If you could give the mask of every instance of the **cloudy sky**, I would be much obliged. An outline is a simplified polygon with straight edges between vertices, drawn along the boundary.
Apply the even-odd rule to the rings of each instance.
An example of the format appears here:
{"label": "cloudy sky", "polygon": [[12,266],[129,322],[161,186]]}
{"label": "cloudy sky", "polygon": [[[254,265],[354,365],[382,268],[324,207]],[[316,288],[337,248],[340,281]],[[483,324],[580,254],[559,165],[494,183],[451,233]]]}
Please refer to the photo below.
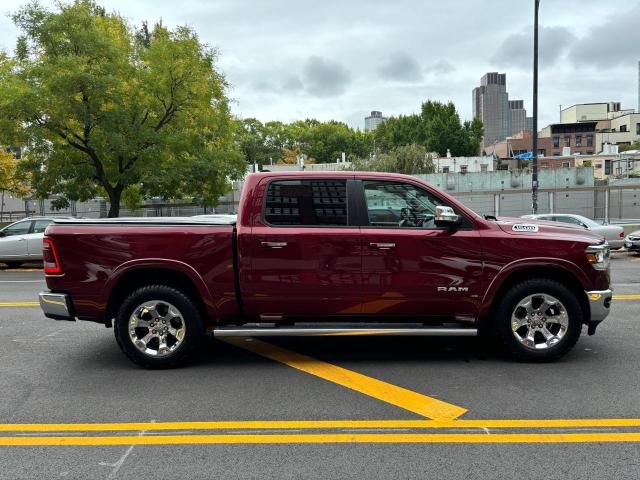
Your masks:
{"label": "cloudy sky", "polygon": [[[363,117],[371,110],[381,110],[386,116],[416,112],[424,100],[453,101],[464,119],[471,118],[471,91],[487,71],[507,72],[507,86],[511,99],[522,99],[531,114],[533,0],[338,0],[101,0],[102,5],[127,17],[132,24],[161,20],[171,26],[186,24],[195,29],[203,40],[220,50],[219,66],[231,84],[230,94],[236,115],[287,121],[312,117],[324,120],[337,119],[363,129]],[[624,108],[638,108],[638,62],[640,58],[640,0],[542,0],[540,16],[541,59],[540,84],[540,126],[557,121],[560,105],[600,101],[621,101]],[[12,52],[17,33],[7,15],[26,2],[22,0],[1,0],[0,48]]]}

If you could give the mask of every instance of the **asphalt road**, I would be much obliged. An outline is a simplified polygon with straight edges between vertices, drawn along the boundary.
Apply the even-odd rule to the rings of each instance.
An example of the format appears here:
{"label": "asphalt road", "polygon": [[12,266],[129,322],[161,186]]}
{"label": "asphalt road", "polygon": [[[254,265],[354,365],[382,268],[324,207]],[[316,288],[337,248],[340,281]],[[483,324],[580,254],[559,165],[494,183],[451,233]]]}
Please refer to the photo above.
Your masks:
{"label": "asphalt road", "polygon": [[[210,340],[199,361],[190,367],[167,371],[147,371],[133,367],[117,349],[112,330],[91,323],[46,320],[36,306],[0,306],[0,426],[0,437],[45,443],[63,437],[98,443],[91,446],[0,446],[0,478],[159,478],[414,478],[418,479],[495,478],[638,478],[640,474],[640,301],[628,296],[640,294],[640,255],[617,254],[612,262],[615,291],[628,299],[614,302],[611,315],[592,338],[584,335],[571,353],[557,363],[541,365],[515,363],[494,353],[477,339],[372,338],[270,339],[266,341],[289,365],[222,342]],[[44,284],[41,271],[0,271],[0,305],[34,302]],[[452,423],[431,424],[416,412],[411,395],[468,410]],[[374,393],[364,394],[356,388],[339,385],[340,381],[360,381]],[[82,423],[101,424],[94,432],[83,430]],[[498,444],[511,433],[524,436]],[[306,372],[315,368],[327,379]],[[532,420],[529,425],[517,424],[517,420]],[[610,419],[630,419],[618,425]],[[125,431],[113,431],[119,421]],[[266,434],[278,439],[265,443]]]}

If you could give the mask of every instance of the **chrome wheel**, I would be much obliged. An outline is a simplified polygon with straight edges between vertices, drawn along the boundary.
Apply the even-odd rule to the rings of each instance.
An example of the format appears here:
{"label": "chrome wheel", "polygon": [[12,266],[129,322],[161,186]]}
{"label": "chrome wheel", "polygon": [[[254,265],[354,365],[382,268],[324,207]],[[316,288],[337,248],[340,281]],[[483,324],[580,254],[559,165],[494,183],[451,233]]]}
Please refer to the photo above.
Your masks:
{"label": "chrome wheel", "polygon": [[569,317],[565,306],[556,298],[547,294],[534,294],[526,297],[517,304],[512,314],[511,321],[511,329],[514,336],[523,346],[533,350],[546,350],[559,343],[567,333],[569,325]]}
{"label": "chrome wheel", "polygon": [[128,324],[128,332],[131,342],[138,350],[146,355],[156,357],[165,357],[170,355],[180,348],[184,340],[186,331],[185,323],[182,313],[173,305],[163,300],[150,300],[136,307],[130,317]]}

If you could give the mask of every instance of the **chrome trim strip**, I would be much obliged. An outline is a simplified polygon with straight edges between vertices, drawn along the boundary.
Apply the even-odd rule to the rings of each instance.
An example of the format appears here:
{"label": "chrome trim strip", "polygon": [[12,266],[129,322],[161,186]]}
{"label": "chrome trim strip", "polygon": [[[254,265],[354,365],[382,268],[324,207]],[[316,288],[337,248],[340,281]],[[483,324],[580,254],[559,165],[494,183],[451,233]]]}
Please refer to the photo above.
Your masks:
{"label": "chrome trim strip", "polygon": [[360,328],[355,327],[333,328],[293,328],[289,327],[285,328],[280,327],[272,328],[243,328],[235,327],[231,328],[223,327],[213,329],[212,334],[215,337],[278,336],[352,336],[363,335],[386,336],[447,336],[464,337],[477,336],[478,332],[475,328]]}

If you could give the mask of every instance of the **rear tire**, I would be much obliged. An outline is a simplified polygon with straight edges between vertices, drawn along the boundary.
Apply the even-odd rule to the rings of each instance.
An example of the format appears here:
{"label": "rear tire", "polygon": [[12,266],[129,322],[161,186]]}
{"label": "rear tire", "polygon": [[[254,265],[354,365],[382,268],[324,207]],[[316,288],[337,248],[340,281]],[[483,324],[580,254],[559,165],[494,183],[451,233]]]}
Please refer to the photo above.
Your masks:
{"label": "rear tire", "polygon": [[573,292],[557,281],[546,279],[531,279],[517,284],[507,291],[496,310],[496,314],[493,325],[494,336],[512,357],[520,361],[533,362],[549,362],[561,357],[571,350],[578,340],[582,329],[583,312],[580,303]]}
{"label": "rear tire", "polygon": [[183,365],[192,359],[204,336],[202,316],[194,301],[177,289],[163,285],[152,285],[137,289],[124,301],[115,318],[114,329],[115,338],[122,352],[134,363],[145,368],[156,369],[170,368]]}

